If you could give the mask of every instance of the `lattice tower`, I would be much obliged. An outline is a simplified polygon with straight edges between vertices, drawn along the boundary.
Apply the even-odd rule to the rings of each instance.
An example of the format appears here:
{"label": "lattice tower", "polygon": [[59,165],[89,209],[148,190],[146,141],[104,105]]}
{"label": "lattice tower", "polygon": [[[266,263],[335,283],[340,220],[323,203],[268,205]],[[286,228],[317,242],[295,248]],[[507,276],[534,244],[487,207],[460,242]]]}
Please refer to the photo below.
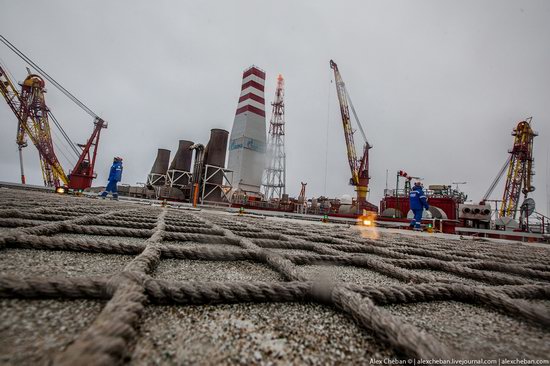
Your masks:
{"label": "lattice tower", "polygon": [[26,137],[28,136],[39,151],[39,155],[44,185],[50,187],[58,187],[61,179],[67,185],[68,179],[63,170],[55,154],[51,134],[48,116],[49,109],[46,104],[45,99],[45,82],[40,76],[33,74],[28,75],[21,85],[21,92],[16,91],[15,86],[9,78],[7,72],[0,67],[0,91],[12,111],[16,116],[18,120],[18,124],[16,141],[18,145],[20,158],[22,183],[25,183],[22,160],[22,148],[27,147]]}
{"label": "lattice tower", "polygon": [[284,137],[285,137],[284,92],[284,78],[279,74],[277,81],[277,86],[274,99],[269,131],[268,135],[267,158],[267,165],[264,172],[263,189],[266,200],[276,198],[281,199],[282,195],[286,192],[285,188],[286,182],[286,159]]}
{"label": "lattice tower", "polygon": [[528,193],[532,192],[536,189],[531,183],[531,178],[534,174],[533,167],[534,160],[533,155],[533,141],[537,133],[533,131],[530,124],[532,118],[528,118],[527,120],[519,122],[517,126],[512,133],[514,137],[514,143],[513,147],[509,152],[511,156],[508,166],[507,177],[500,210],[500,217],[516,217],[521,193],[527,198]]}

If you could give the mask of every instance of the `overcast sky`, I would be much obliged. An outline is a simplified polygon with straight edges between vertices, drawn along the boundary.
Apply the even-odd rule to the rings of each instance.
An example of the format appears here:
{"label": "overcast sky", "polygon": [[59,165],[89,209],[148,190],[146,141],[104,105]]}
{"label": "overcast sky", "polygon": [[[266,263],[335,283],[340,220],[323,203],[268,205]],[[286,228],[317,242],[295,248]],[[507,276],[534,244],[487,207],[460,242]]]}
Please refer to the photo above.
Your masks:
{"label": "overcast sky", "polygon": [[[286,83],[286,105],[287,193],[298,195],[301,180],[307,182],[307,196],[351,194],[345,144],[329,60],[336,60],[371,144],[371,201],[379,205],[389,170],[389,188],[394,188],[397,169],[425,178],[424,185],[467,181],[462,188],[475,202],[482,197],[506,158],[513,141],[510,132],[518,121],[533,115],[533,128],[540,133],[535,140],[535,197],[538,211],[548,211],[548,164],[550,131],[550,1],[313,1],[1,1],[0,32],[110,124],[101,137],[95,185],[104,185],[113,155],[124,157],[123,183],[144,182],[159,147],[176,151],[179,138],[206,143],[211,128],[231,129],[240,90],[242,71],[253,63],[266,71],[266,101],[272,102],[278,72],[284,75]],[[92,119],[50,85],[46,102],[73,140],[83,143],[92,131]],[[15,118],[3,101],[0,105],[0,180],[19,181]],[[25,64],[2,45],[0,58],[19,82],[25,78]],[[28,183],[42,183],[34,146],[25,150],[25,164]],[[504,184],[502,180],[492,197],[500,198]],[[70,166],[58,152],[67,171]]]}

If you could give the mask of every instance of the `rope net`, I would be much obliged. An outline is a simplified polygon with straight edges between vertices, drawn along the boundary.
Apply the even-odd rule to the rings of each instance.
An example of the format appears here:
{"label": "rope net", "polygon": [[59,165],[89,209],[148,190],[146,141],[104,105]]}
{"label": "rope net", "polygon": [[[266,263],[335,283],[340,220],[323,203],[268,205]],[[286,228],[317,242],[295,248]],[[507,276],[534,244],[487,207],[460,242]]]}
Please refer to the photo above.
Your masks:
{"label": "rope net", "polygon": [[[144,309],[149,304],[184,305],[201,305],[243,303],[319,303],[343,312],[368,332],[403,358],[432,359],[460,358],[465,356],[450,345],[394,315],[387,309],[388,305],[450,301],[473,304],[490,309],[544,331],[550,330],[550,311],[535,301],[550,300],[550,258],[548,249],[513,244],[408,236],[391,233],[378,233],[375,238],[357,228],[323,224],[308,224],[279,220],[265,220],[222,213],[165,208],[6,189],[0,189],[0,249],[4,252],[15,249],[82,252],[91,254],[120,254],[132,257],[120,271],[106,275],[63,276],[55,275],[26,275],[24,270],[10,270],[3,261],[0,267],[0,297],[26,299],[96,299],[105,302],[94,321],[65,348],[49,356],[50,363],[62,365],[86,364],[95,365],[111,365],[128,361],[130,345],[135,343]],[[253,281],[167,280],[156,278],[155,273],[163,261],[185,261],[250,262],[267,266],[281,277],[282,281]],[[380,283],[343,278],[340,274],[349,267],[365,269],[388,281]],[[336,275],[312,273],[308,268],[335,268]]]}

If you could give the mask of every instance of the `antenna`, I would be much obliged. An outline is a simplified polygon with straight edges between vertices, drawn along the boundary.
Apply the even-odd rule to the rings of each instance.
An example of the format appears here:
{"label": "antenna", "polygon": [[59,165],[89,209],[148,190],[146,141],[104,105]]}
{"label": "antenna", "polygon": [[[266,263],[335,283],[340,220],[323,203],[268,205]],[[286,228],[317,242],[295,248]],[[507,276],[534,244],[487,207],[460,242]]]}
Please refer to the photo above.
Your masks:
{"label": "antenna", "polygon": [[451,183],[456,185],[456,190],[460,189],[459,188],[458,186],[460,185],[464,185],[468,183],[466,182],[453,182]]}
{"label": "antenna", "polygon": [[546,211],[547,216],[550,216],[550,165],[549,167],[550,161],[550,148],[547,148],[547,155],[546,174],[546,184],[547,212]]}

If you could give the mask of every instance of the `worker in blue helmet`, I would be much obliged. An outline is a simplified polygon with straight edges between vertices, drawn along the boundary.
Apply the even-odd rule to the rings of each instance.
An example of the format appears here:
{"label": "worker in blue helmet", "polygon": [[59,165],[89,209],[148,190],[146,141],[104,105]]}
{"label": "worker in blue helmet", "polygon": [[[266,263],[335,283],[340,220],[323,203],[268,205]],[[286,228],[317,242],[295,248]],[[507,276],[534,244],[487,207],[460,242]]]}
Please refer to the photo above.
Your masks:
{"label": "worker in blue helmet", "polygon": [[413,230],[421,231],[421,223],[423,211],[424,209],[428,210],[429,206],[427,200],[427,198],[423,190],[421,182],[415,182],[414,186],[410,192],[409,196],[410,202],[410,208],[413,212],[414,216],[410,224],[410,228],[415,229]]}
{"label": "worker in blue helmet", "polygon": [[118,200],[118,196],[117,185],[121,180],[123,168],[122,165],[122,157],[115,157],[111,166],[107,185],[104,191],[100,193],[100,197],[104,199],[107,197],[108,193],[112,193],[113,200]]}

